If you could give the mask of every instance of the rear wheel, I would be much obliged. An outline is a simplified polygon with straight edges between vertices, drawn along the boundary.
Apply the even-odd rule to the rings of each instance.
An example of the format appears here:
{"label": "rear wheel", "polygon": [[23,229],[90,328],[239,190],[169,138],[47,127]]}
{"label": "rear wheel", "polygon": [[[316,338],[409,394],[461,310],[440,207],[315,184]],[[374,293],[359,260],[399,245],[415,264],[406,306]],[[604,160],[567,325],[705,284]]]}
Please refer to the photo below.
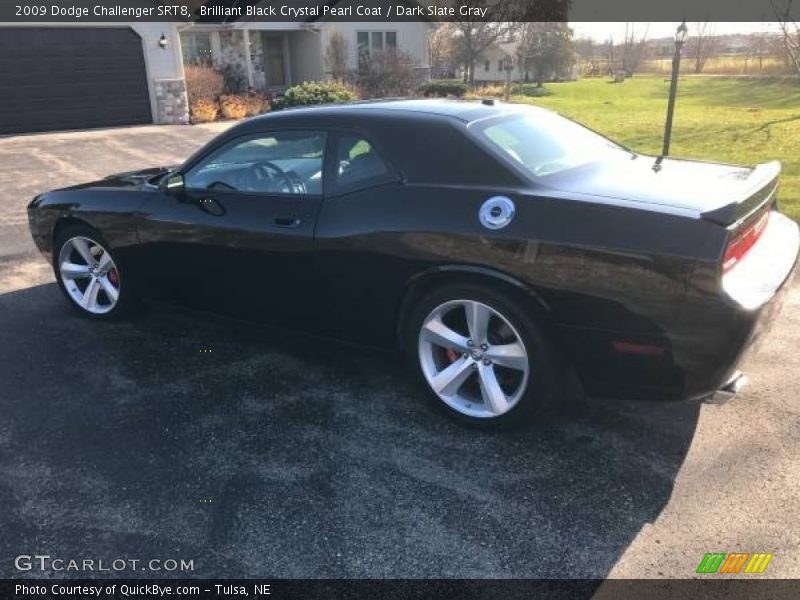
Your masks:
{"label": "rear wheel", "polygon": [[452,285],[437,290],[418,303],[409,320],[406,342],[408,355],[437,404],[458,420],[481,427],[502,427],[521,424],[531,420],[550,399],[554,388],[556,368],[554,355],[540,327],[517,299],[481,285]]}
{"label": "rear wheel", "polygon": [[55,246],[53,266],[59,286],[73,307],[82,315],[89,318],[111,320],[125,315],[134,305],[133,295],[129,283],[123,280],[123,274],[113,253],[97,232],[86,226],[72,226],[59,233],[55,241]]}

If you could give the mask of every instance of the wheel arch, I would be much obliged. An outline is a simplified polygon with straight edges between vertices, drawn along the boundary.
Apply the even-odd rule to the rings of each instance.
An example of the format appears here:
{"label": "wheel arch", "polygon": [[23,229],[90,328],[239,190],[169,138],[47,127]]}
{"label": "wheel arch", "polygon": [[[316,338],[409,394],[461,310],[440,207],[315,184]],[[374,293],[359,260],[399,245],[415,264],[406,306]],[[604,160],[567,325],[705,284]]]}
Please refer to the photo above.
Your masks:
{"label": "wheel arch", "polygon": [[463,283],[487,284],[498,286],[511,296],[520,300],[532,310],[538,321],[548,324],[552,313],[551,308],[538,291],[511,275],[495,269],[474,265],[439,265],[413,275],[406,283],[396,318],[396,340],[399,348],[403,344],[406,322],[416,303],[433,290],[444,285]]}
{"label": "wheel arch", "polygon": [[67,214],[56,219],[53,225],[51,236],[51,242],[55,251],[55,242],[61,232],[68,227],[79,226],[88,228],[100,234],[98,230],[86,220],[77,217],[72,214]]}

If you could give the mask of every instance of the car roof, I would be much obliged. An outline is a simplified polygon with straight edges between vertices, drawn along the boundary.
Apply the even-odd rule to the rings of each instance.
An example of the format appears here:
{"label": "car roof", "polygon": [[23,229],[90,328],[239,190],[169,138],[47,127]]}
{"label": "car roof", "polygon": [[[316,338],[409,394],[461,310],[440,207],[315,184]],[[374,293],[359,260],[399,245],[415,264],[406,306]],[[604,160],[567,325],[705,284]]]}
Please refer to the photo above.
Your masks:
{"label": "car roof", "polygon": [[538,109],[532,106],[507,104],[494,100],[409,99],[383,99],[337,104],[333,104],[293,108],[262,115],[251,120],[255,122],[266,120],[281,119],[293,120],[299,117],[331,117],[379,115],[390,117],[436,116],[445,118],[454,119],[467,123],[489,117]]}

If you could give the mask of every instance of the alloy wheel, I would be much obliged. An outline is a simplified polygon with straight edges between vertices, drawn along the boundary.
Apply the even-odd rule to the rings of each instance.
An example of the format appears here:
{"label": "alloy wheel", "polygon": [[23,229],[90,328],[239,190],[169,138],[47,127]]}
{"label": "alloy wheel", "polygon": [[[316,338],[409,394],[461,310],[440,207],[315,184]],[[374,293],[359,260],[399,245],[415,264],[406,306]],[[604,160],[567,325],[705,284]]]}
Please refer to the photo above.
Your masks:
{"label": "alloy wheel", "polygon": [[460,299],[446,302],[433,309],[423,321],[418,338],[418,350],[421,369],[432,390],[446,404],[463,415],[480,418],[495,418],[507,413],[517,404],[527,388],[530,372],[529,358],[523,339],[507,317],[489,305],[474,300]]}
{"label": "alloy wheel", "polygon": [[113,310],[119,301],[120,291],[120,278],[118,269],[109,252],[98,242],[86,237],[72,237],[63,244],[59,253],[58,266],[61,281],[68,295],[77,306],[89,313],[97,315],[106,314]]}

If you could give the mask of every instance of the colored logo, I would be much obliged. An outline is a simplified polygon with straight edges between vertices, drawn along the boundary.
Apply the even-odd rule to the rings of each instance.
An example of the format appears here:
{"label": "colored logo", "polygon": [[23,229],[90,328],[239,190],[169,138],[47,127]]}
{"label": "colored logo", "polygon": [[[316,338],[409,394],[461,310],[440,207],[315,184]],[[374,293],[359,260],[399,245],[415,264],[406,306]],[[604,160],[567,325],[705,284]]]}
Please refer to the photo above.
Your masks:
{"label": "colored logo", "polygon": [[731,574],[746,573],[750,574],[763,573],[773,557],[772,553],[732,553],[728,554],[719,552],[720,553],[707,553],[697,568],[696,572],[706,574],[718,574],[727,573]]}

